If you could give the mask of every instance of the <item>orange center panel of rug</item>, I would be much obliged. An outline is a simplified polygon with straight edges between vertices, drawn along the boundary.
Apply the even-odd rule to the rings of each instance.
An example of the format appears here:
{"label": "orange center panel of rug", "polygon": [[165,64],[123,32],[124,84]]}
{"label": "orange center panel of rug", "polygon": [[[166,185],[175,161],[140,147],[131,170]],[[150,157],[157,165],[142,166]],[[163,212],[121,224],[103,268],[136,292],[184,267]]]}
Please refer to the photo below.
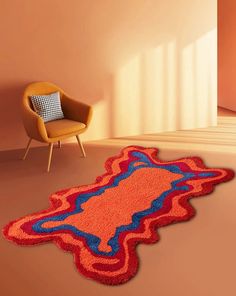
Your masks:
{"label": "orange center panel of rug", "polygon": [[[181,178],[181,174],[176,174],[163,169],[149,168],[143,168],[134,172],[130,177],[119,182],[118,186],[107,189],[104,193],[89,200],[80,207],[84,210],[82,212],[72,215],[61,221],[53,221],[45,222],[41,227],[50,228],[66,224],[72,225],[82,231],[98,236],[101,240],[99,247],[99,251],[109,252],[112,248],[107,244],[110,238],[114,236],[116,229],[121,225],[127,225],[131,223],[133,214],[144,210],[150,208],[152,201],[154,200],[164,192],[171,188],[171,182],[172,182]],[[165,182],[162,182],[164,177]]]}

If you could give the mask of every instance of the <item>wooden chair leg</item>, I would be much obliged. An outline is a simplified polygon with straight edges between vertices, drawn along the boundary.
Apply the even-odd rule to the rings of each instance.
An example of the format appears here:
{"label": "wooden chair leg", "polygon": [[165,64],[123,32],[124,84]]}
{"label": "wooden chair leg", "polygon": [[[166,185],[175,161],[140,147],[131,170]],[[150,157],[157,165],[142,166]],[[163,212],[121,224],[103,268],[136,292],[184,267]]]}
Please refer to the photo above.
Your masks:
{"label": "wooden chair leg", "polygon": [[58,141],[58,148],[61,148],[61,141]]}
{"label": "wooden chair leg", "polygon": [[80,139],[78,135],[76,135],[77,140],[81,150],[83,157],[86,157],[86,154],[84,148]]}
{"label": "wooden chair leg", "polygon": [[47,172],[51,171],[50,170],[51,161],[53,148],[53,143],[50,143],[49,146],[49,152],[48,163]]}
{"label": "wooden chair leg", "polygon": [[30,145],[32,141],[32,138],[30,138],[27,145],[25,153],[22,159],[25,160],[29,151]]}

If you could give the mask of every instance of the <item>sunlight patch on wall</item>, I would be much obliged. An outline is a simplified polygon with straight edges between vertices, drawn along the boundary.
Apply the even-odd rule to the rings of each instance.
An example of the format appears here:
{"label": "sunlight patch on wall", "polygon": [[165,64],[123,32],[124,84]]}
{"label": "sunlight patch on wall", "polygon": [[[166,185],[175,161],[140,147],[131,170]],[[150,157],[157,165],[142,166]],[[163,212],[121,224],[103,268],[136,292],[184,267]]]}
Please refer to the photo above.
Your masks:
{"label": "sunlight patch on wall", "polygon": [[167,44],[167,57],[166,86],[167,84],[166,91],[167,91],[166,96],[165,110],[166,110],[165,114],[166,120],[167,126],[166,124],[165,130],[168,131],[178,129],[178,123],[177,114],[179,111],[179,106],[177,100],[178,100],[177,83],[177,50],[176,41],[172,41],[168,43]]}
{"label": "sunlight patch on wall", "polygon": [[216,124],[217,102],[217,50],[215,45],[217,41],[217,37],[216,30],[209,32],[182,50],[182,66],[181,73],[182,71],[181,82],[181,129],[186,129],[200,127],[205,127]]}
{"label": "sunlight patch on wall", "polygon": [[140,64],[141,66],[140,56],[136,56],[131,60],[125,66],[118,70],[115,77],[114,86],[113,118],[114,122],[113,127],[114,136],[132,135],[139,134],[142,126],[141,97],[140,86],[142,85],[141,76],[141,71]]}
{"label": "sunlight patch on wall", "polygon": [[114,78],[113,113],[112,124],[114,127],[113,137],[117,137],[183,129],[190,129],[210,126],[216,124],[217,101],[217,84],[216,29],[207,33],[192,43],[182,48],[175,39],[159,45],[155,48],[153,48],[137,55],[115,73]]}
{"label": "sunlight patch on wall", "polygon": [[164,62],[164,46],[161,45],[156,48],[144,53],[143,64],[143,68],[142,83],[144,91],[143,92],[143,126],[144,132],[148,132],[150,133],[154,131],[162,130],[164,126],[164,120],[165,120],[163,112],[164,108],[164,101],[159,98],[163,98],[164,94],[164,77],[163,75],[165,67]]}
{"label": "sunlight patch on wall", "polygon": [[180,116],[180,128],[183,129],[194,128],[196,125],[195,117],[196,115],[196,106],[197,102],[195,100],[195,90],[196,92],[195,83],[195,61],[196,63],[195,56],[195,49],[194,44],[191,44],[182,50],[181,57],[181,73],[180,98],[179,102]]}
{"label": "sunlight patch on wall", "polygon": [[177,101],[176,100],[176,42],[173,41],[149,50],[139,55],[134,58],[117,72],[114,79],[114,99],[113,115],[114,136],[117,137],[127,135],[133,135],[143,133],[152,133],[164,130],[173,130],[176,126],[175,122]]}

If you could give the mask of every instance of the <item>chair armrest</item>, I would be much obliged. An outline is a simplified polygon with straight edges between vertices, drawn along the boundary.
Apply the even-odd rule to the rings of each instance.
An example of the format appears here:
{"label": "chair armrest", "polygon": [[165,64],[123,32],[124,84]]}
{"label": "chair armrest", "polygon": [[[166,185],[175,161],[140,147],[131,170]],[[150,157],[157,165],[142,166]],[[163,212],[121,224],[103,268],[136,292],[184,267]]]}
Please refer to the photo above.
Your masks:
{"label": "chair armrest", "polygon": [[61,100],[62,108],[64,114],[66,118],[76,121],[77,121],[84,123],[87,128],[91,120],[92,114],[92,107],[86,104],[71,98],[65,95],[63,95]]}
{"label": "chair armrest", "polygon": [[23,104],[22,112],[23,118],[23,123],[28,136],[31,138],[35,139],[42,142],[48,142],[48,138],[44,122],[42,118],[27,105],[25,104]]}

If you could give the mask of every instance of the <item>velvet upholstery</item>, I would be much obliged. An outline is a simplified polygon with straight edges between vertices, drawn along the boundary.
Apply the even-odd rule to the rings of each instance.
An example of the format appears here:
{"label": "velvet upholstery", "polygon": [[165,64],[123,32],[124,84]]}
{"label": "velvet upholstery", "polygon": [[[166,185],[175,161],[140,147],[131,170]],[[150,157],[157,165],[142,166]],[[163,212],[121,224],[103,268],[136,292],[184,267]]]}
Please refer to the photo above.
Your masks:
{"label": "velvet upholstery", "polygon": [[53,138],[58,137],[65,135],[78,134],[78,130],[80,132],[86,128],[86,125],[83,123],[76,121],[66,119],[63,119],[59,120],[52,121],[45,123],[45,125],[47,132],[49,138]]}

